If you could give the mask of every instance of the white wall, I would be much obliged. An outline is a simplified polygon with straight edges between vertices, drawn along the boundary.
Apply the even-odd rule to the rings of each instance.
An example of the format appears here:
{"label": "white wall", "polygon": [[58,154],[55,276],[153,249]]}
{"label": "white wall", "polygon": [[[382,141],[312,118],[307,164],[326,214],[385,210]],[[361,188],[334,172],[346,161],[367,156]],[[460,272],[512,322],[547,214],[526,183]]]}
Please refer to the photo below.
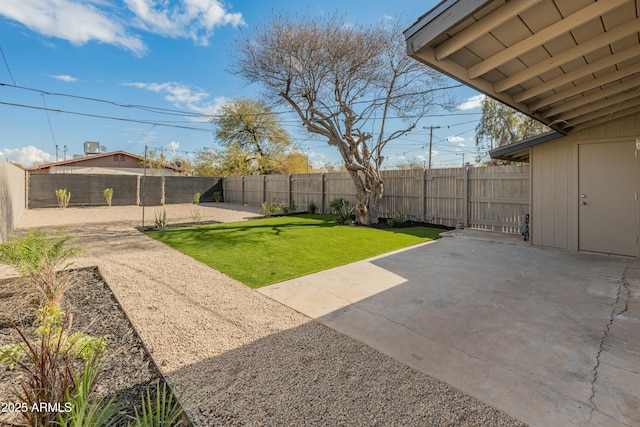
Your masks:
{"label": "white wall", "polygon": [[1,159],[0,160],[0,243],[5,242],[12,232],[15,226],[24,213],[25,209],[26,192],[25,187],[25,172],[21,169]]}

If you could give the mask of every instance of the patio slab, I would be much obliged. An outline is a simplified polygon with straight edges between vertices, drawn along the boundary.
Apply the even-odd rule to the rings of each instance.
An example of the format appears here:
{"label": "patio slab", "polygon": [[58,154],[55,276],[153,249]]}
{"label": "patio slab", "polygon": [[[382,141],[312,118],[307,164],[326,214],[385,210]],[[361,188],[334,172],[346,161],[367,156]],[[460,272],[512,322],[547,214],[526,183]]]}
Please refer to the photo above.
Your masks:
{"label": "patio slab", "polygon": [[480,232],[457,232],[436,241],[262,288],[260,292],[382,352],[447,383],[533,426],[623,426],[640,425],[640,338],[640,262],[634,260],[546,249],[524,245],[517,239]]}

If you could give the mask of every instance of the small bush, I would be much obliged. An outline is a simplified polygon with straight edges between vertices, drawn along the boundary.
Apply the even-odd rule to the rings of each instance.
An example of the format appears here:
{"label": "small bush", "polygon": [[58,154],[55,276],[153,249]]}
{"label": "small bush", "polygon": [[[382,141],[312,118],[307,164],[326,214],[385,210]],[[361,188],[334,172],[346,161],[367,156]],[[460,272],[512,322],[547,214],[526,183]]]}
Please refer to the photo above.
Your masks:
{"label": "small bush", "polygon": [[308,205],[308,209],[309,213],[314,214],[316,213],[317,209],[317,205],[313,202],[312,202]]}
{"label": "small bush", "polygon": [[106,188],[103,193],[103,195],[109,207],[113,206],[112,205],[113,192],[113,188]]}
{"label": "small bush", "polygon": [[193,201],[194,204],[199,204],[200,202],[201,193],[197,192],[194,194]]}
{"label": "small bush", "polygon": [[66,189],[57,189],[55,192],[58,204],[60,208],[66,208],[68,205],[70,201],[71,194],[69,191],[68,193]]}
{"label": "small bush", "polygon": [[348,205],[348,201],[342,198],[339,198],[335,199],[330,202],[330,206],[332,213],[339,214],[339,212],[341,208],[345,203]]}
{"label": "small bush", "polygon": [[217,204],[218,203],[222,201],[222,193],[219,191],[215,191],[213,195],[214,200]]}
{"label": "small bush", "polygon": [[291,214],[296,212],[296,208],[297,208],[294,201],[291,201],[289,205],[284,204],[281,204],[281,209],[284,214],[287,215]]}
{"label": "small bush", "polygon": [[407,223],[408,219],[406,212],[402,211],[398,211],[400,212],[395,213],[393,219],[395,223],[399,225],[403,225]]}
{"label": "small bush", "polygon": [[349,206],[349,202],[344,199],[336,199],[341,201],[341,203],[337,210],[339,217],[336,221],[340,224],[352,224],[353,222],[352,216],[353,208]]}
{"label": "small bush", "polygon": [[167,216],[165,208],[164,210],[163,208],[162,212],[156,212],[155,215],[155,227],[158,228],[164,229],[166,227],[167,223]]}
{"label": "small bush", "polygon": [[45,306],[58,307],[67,288],[76,276],[68,272],[58,272],[62,270],[66,270],[73,264],[67,260],[81,250],[68,247],[68,243],[72,240],[72,236],[65,236],[59,233],[52,236],[41,230],[32,230],[22,237],[12,239],[0,245],[0,262],[7,264],[15,268],[21,275],[20,281],[24,283],[36,294],[35,298],[40,308]]}
{"label": "small bush", "polygon": [[262,202],[260,212],[260,214],[268,217],[274,215],[282,213],[283,206],[287,206],[278,202],[277,198],[275,198],[270,202]]}

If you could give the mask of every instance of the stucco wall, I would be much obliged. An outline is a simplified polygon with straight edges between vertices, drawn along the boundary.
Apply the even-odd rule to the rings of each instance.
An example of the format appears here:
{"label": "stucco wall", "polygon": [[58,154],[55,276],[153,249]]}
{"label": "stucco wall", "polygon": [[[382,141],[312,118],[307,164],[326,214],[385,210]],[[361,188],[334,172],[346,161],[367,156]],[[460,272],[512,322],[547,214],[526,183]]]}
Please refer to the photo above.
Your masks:
{"label": "stucco wall", "polygon": [[25,211],[25,172],[21,169],[8,163],[0,158],[0,243],[5,242],[13,230],[18,221]]}
{"label": "stucco wall", "polygon": [[579,145],[584,143],[605,142],[615,142],[625,140],[636,140],[640,135],[640,113],[574,132],[563,138],[533,147],[531,153],[531,183],[532,187],[531,214],[531,241],[534,245],[573,250],[579,250],[579,193],[578,182],[579,174],[578,155]]}

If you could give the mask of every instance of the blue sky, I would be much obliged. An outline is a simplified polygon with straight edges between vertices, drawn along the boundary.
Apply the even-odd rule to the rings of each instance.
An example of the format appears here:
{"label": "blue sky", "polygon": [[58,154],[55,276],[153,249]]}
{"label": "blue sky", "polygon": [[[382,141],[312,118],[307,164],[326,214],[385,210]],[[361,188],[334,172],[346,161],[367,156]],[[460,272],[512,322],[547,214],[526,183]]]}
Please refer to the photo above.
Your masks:
{"label": "blue sky", "polygon": [[[229,55],[239,34],[250,34],[255,25],[275,13],[305,14],[311,16],[339,12],[350,22],[367,25],[397,16],[410,24],[439,2],[435,0],[418,2],[414,0],[367,0],[307,2],[303,0],[229,0],[1,0],[0,5],[0,104],[0,158],[30,166],[35,162],[56,161],[56,146],[61,161],[67,146],[67,158],[83,153],[83,141],[98,141],[110,151],[122,150],[141,155],[146,144],[150,149],[163,150],[167,156],[190,157],[199,149],[216,147],[211,125],[189,117],[163,114],[166,109],[197,115],[214,114],[224,102],[240,97],[255,97],[258,90],[230,72]],[[387,146],[385,166],[390,168],[409,159],[425,162],[428,154],[429,126],[442,126],[433,131],[433,167],[456,166],[475,158],[474,130],[480,115],[477,93],[466,87],[452,92],[461,108],[454,112],[436,111],[421,121],[415,131]],[[309,136],[290,112],[282,109],[281,120],[291,133],[299,150],[308,153],[315,167],[340,164],[340,154],[321,140]],[[89,116],[106,116],[126,120],[115,120]],[[78,112],[85,115],[68,114],[58,111]],[[153,107],[143,109],[131,106]]]}

